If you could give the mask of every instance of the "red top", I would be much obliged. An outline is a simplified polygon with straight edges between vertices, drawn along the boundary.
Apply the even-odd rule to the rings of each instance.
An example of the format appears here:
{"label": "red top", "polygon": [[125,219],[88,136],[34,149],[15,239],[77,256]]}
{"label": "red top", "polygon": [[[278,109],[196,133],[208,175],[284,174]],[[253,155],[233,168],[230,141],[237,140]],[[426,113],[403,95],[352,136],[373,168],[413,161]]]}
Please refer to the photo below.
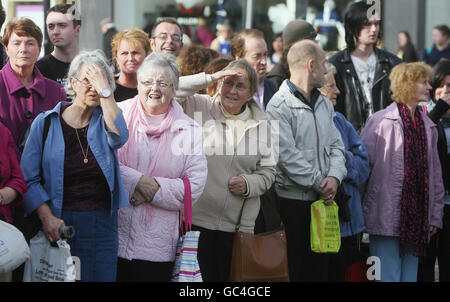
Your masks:
{"label": "red top", "polygon": [[15,144],[9,130],[1,123],[0,124],[0,188],[9,187],[17,191],[18,195],[17,199],[13,202],[5,206],[0,206],[0,219],[10,223],[12,222],[11,211],[11,207],[20,205],[23,200],[23,196],[28,189],[17,159],[15,149]]}

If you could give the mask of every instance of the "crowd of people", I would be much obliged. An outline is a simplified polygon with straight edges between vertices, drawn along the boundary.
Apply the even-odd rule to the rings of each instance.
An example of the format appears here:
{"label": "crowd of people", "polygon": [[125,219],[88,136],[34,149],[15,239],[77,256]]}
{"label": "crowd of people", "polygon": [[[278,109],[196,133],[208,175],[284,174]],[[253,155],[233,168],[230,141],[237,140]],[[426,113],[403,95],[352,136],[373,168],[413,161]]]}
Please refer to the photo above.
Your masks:
{"label": "crowd of people", "polygon": [[[180,215],[184,207],[186,182],[190,183],[193,205],[192,230],[199,231],[198,260],[204,282],[229,282],[234,238],[238,221],[240,231],[255,234],[286,228],[289,281],[344,282],[349,269],[362,253],[361,242],[369,235],[369,255],[379,257],[381,265],[380,281],[400,282],[433,281],[436,258],[439,264],[439,281],[450,281],[450,174],[450,51],[448,26],[438,26],[433,29],[434,46],[425,54],[425,62],[417,62],[417,54],[406,31],[399,34],[399,57],[379,48],[380,16],[376,14],[368,19],[369,5],[363,1],[352,3],[345,15],[346,49],[327,53],[316,42],[317,33],[312,25],[302,20],[291,21],[273,40],[274,53],[270,58],[265,35],[255,28],[233,33],[224,25],[210,48],[198,45],[183,46],[183,28],[173,18],[161,18],[153,27],[150,35],[137,28],[129,28],[110,35],[110,55],[100,50],[78,52],[78,38],[82,23],[66,15],[70,5],[58,4],[47,11],[46,26],[55,50],[38,61],[43,35],[38,26],[28,18],[8,21],[0,45],[0,136],[5,144],[0,145],[0,219],[18,226],[28,240],[35,234],[25,233],[25,225],[34,215],[49,243],[61,240],[60,227],[69,224],[76,229],[75,237],[68,239],[72,254],[81,260],[81,282],[167,282],[171,280],[180,228]],[[341,247],[337,254],[313,253],[310,244],[311,204],[321,198],[329,206],[336,200],[340,208]],[[22,267],[1,277],[0,281],[22,281]],[[110,20],[104,20],[104,32],[113,29]],[[0,28],[5,18],[0,15]]]}

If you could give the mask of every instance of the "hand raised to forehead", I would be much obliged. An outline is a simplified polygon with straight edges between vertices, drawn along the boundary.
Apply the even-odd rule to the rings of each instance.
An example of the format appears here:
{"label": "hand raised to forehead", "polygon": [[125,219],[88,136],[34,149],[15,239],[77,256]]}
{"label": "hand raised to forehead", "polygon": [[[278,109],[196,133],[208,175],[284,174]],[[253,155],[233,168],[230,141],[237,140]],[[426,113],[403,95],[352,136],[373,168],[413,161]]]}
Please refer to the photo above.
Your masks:
{"label": "hand raised to forehead", "polygon": [[86,66],[86,77],[97,92],[104,88],[110,88],[110,86],[106,75],[106,71],[101,68],[96,64],[90,64]]}
{"label": "hand raised to forehead", "polygon": [[227,77],[243,77],[243,75],[241,72],[234,70],[221,70],[211,75],[212,79],[214,82]]}

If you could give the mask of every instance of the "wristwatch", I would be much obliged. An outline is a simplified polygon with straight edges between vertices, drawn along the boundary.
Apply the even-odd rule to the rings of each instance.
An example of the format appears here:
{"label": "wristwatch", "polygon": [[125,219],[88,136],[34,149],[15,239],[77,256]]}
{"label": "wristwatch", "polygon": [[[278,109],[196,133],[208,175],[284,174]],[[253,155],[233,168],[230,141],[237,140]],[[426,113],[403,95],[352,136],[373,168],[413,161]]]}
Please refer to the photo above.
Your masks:
{"label": "wristwatch", "polygon": [[111,89],[107,88],[103,88],[102,90],[101,88],[100,95],[103,98],[109,98],[112,94]]}

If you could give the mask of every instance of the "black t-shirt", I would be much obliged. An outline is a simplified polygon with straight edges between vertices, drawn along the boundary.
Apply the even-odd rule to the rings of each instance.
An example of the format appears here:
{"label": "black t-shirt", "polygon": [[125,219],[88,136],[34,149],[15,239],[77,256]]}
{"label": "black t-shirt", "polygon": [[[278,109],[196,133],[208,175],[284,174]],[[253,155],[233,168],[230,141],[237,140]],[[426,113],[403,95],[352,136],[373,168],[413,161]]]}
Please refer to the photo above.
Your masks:
{"label": "black t-shirt", "polygon": [[138,93],[138,92],[137,88],[129,88],[121,85],[116,82],[116,89],[114,92],[114,97],[116,102],[121,102],[128,99],[134,98]]}
{"label": "black t-shirt", "polygon": [[41,59],[35,64],[43,75],[43,76],[52,80],[56,81],[64,86],[67,81],[67,74],[71,63],[66,63],[59,60],[50,54]]}

